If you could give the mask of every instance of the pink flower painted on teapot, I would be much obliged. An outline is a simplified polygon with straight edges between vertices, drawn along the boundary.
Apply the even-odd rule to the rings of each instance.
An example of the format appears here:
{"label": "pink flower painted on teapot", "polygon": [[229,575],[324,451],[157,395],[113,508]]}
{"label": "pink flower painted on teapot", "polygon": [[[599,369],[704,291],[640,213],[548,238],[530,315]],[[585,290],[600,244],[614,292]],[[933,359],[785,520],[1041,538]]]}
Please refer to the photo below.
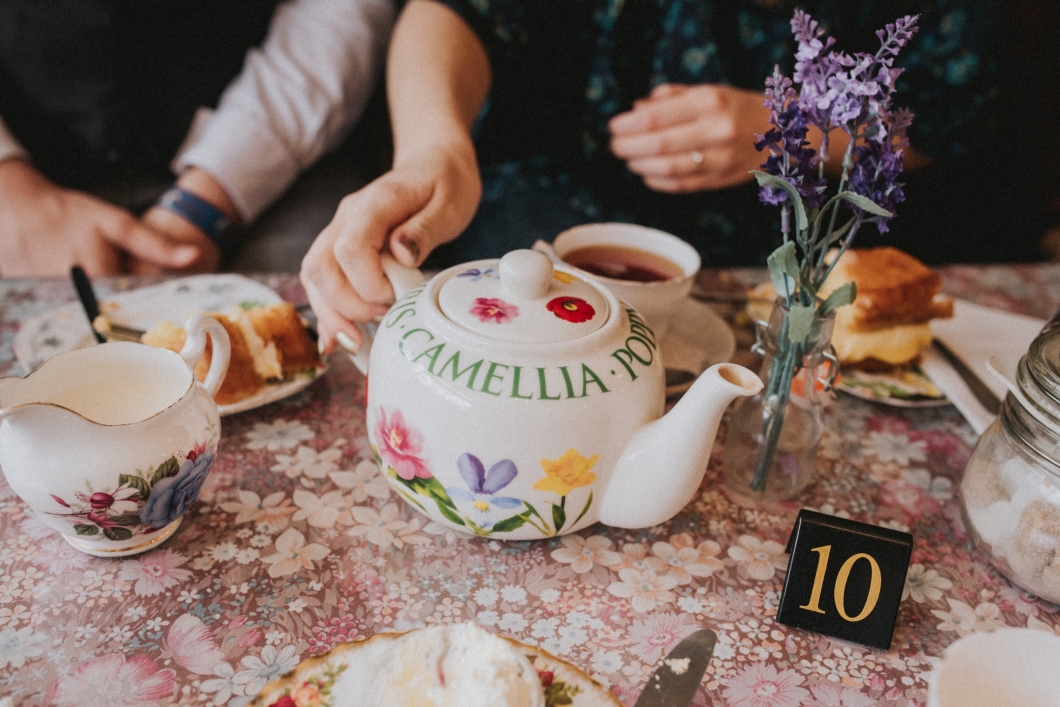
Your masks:
{"label": "pink flower painted on teapot", "polygon": [[416,478],[429,478],[433,476],[422,457],[423,437],[419,432],[408,427],[400,411],[395,410],[389,417],[385,409],[380,408],[377,432],[380,447],[379,453],[402,479],[409,480]]}
{"label": "pink flower painted on teapot", "polygon": [[472,307],[470,313],[475,316],[482,322],[487,322],[492,321],[498,323],[504,323],[510,321],[519,315],[519,308],[515,305],[504,301],[498,298],[476,298]]}

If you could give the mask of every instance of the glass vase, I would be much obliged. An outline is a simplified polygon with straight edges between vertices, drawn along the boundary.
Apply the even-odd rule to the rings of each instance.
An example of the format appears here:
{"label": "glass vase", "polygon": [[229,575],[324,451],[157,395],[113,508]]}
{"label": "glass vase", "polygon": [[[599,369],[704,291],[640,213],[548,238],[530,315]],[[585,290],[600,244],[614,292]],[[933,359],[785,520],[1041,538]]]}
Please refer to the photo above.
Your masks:
{"label": "glass vase", "polygon": [[757,339],[752,351],[764,357],[760,375],[764,383],[763,391],[755,396],[738,400],[730,414],[727,439],[724,452],[725,482],[728,491],[739,498],[761,502],[785,501],[794,498],[811,482],[822,432],[823,396],[831,387],[840,369],[831,347],[834,313],[824,316],[815,316],[807,336],[798,343],[790,341],[791,323],[787,307],[779,298],[774,305],[768,322],[759,321],[756,326]]}

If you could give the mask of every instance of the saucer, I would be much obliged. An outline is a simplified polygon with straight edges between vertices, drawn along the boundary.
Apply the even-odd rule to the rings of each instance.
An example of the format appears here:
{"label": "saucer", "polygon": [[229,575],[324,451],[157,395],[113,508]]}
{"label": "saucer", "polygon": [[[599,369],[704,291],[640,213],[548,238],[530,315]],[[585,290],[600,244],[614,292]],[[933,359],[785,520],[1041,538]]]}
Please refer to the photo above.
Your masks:
{"label": "saucer", "polygon": [[666,391],[668,396],[682,393],[689,388],[699,374],[714,364],[730,361],[736,349],[736,338],[732,329],[722,317],[716,313],[710,305],[690,297],[685,299],[676,312],[666,336],[660,343],[660,351],[666,369],[688,371],[693,375],[682,380],[669,375]]}
{"label": "saucer", "polygon": [[[272,707],[278,704],[292,704],[289,696],[300,689],[320,699],[311,703],[327,707],[354,707],[342,697],[348,690],[343,690],[343,684],[363,684],[376,669],[380,661],[386,659],[391,646],[404,632],[380,633],[364,640],[338,645],[325,654],[304,660],[293,670],[267,685],[250,703],[252,707]],[[562,684],[564,689],[551,688],[557,699],[550,701],[546,696],[546,707],[565,705],[572,707],[621,707],[621,703],[605,688],[577,667],[534,646],[503,637],[524,653],[539,673],[552,672],[552,685]]]}
{"label": "saucer", "polygon": [[[206,311],[227,311],[236,306],[272,305],[283,300],[278,293],[266,285],[238,274],[227,273],[198,275],[175,279],[159,284],[101,297],[100,308],[114,323],[142,330],[150,329],[160,322],[167,321],[180,325],[191,315]],[[56,354],[97,344],[91,328],[79,303],[74,302],[22,322],[13,342],[13,348],[17,359],[27,374]],[[224,416],[256,408],[290,396],[306,388],[325,371],[327,367],[319,367],[278,382],[270,382],[258,393],[238,402],[218,406],[220,414]]]}

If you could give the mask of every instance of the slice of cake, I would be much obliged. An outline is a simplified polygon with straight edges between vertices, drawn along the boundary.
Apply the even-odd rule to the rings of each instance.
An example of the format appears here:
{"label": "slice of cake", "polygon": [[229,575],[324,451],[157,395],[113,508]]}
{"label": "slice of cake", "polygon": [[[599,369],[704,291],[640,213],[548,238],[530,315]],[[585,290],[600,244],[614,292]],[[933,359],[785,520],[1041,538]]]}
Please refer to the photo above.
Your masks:
{"label": "slice of cake", "polygon": [[[228,371],[215,397],[218,405],[228,405],[242,401],[260,392],[268,381],[278,381],[285,377],[320,365],[321,361],[316,348],[303,323],[291,303],[281,302],[268,307],[233,308],[226,313],[214,312],[207,313],[219,321],[228,333],[231,343],[231,357]],[[141,341],[146,344],[179,352],[185,343],[185,330],[165,320],[143,334]],[[205,379],[212,357],[212,344],[208,338],[206,349],[195,369],[196,376],[200,381]]]}

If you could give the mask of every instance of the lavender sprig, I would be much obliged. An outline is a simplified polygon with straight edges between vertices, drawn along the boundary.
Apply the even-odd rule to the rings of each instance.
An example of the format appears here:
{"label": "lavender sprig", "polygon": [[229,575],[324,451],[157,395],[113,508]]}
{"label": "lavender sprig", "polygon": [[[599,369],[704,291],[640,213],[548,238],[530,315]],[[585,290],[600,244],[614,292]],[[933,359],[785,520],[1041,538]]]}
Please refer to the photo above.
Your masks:
{"label": "lavender sprig", "polygon": [[[918,16],[906,16],[876,32],[881,44],[877,52],[848,54],[832,49],[835,43],[809,14],[797,9],[790,23],[798,44],[793,80],[784,75],[777,66],[765,83],[765,105],[770,111],[771,128],[763,135],[756,135],[756,149],[769,151],[761,171],[754,172],[760,186],[759,198],[764,203],[780,206],[784,243],[769,257],[770,277],[788,312],[765,393],[763,444],[757,457],[752,489],[764,490],[766,473],[771,466],[794,374],[803,366],[803,354],[815,317],[827,315],[838,307],[852,302],[856,294],[853,283],[844,284],[822,301],[817,294],[839,258],[850,245],[864,222],[874,223],[885,234],[895,206],[906,198],[898,179],[903,167],[903,149],[907,146],[906,131],[913,117],[907,110],[892,108],[892,98],[901,69],[894,68],[894,59],[917,31]],[[849,138],[837,191],[829,198],[824,173],[830,133],[840,128]],[[807,136],[810,126],[822,132],[819,152],[811,148]],[[840,209],[845,206],[853,213],[844,225],[837,227]],[[828,263],[825,254],[838,243],[838,254]]]}

